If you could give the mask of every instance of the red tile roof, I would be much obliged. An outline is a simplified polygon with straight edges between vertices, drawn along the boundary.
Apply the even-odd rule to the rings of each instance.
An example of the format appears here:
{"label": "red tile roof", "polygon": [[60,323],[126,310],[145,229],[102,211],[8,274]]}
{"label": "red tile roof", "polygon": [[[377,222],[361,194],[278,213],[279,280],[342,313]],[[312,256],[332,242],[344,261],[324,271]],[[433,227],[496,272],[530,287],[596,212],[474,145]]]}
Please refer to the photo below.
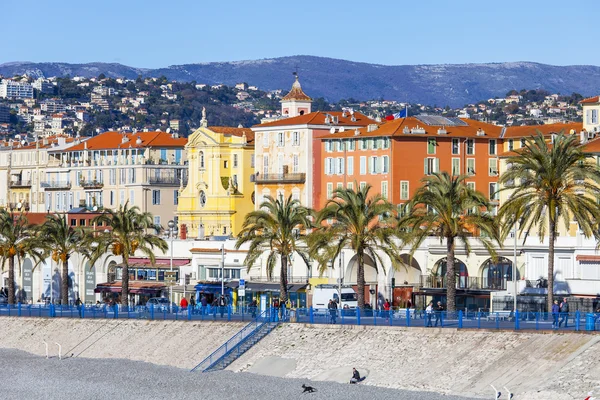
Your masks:
{"label": "red tile roof", "polygon": [[[172,134],[164,132],[150,132],[124,133],[111,131],[100,134],[89,139],[83,143],[78,144],[67,149],[67,151],[96,150],[104,150],[124,148],[146,148],[150,147],[159,148],[183,148],[187,142],[187,138],[173,138]],[[138,138],[141,139],[141,144],[137,143]],[[125,137],[129,141],[122,142]]]}
{"label": "red tile roof", "polygon": [[[474,138],[478,137],[485,138],[499,138],[502,131],[503,127],[468,119],[460,119],[468,125],[446,126],[428,125],[414,117],[407,117],[379,123],[377,129],[368,132],[368,127],[358,129],[360,135],[356,135],[355,129],[347,130],[344,132],[321,137],[323,139],[356,137],[380,137],[384,136],[405,137],[422,137],[422,136]],[[417,128],[422,128],[425,133],[404,133],[406,128],[409,132]],[[439,135],[438,130],[442,128],[447,132]],[[480,128],[485,134],[481,135]]]}
{"label": "red tile roof", "polygon": [[600,138],[597,138],[590,141],[582,146],[582,151],[585,153],[600,153]]}
{"label": "red tile roof", "polygon": [[[70,136],[64,135],[56,135],[37,140],[39,143],[39,149],[43,149],[52,148],[54,145],[59,143],[59,138],[63,138],[67,144],[69,143],[73,143],[76,139]],[[21,143],[17,140],[15,140],[13,146],[13,151],[30,150],[36,148],[36,141],[29,142],[25,145],[21,145]],[[0,146],[9,146],[9,141],[2,141]],[[87,139],[86,137],[81,139]]]}
{"label": "red tile roof", "polygon": [[[355,121],[352,121],[352,116],[348,113],[344,113],[340,111],[332,111],[326,112],[318,111],[294,117],[286,118],[253,126],[253,130],[257,130],[264,128],[282,126],[305,125],[325,125],[333,127],[348,126],[363,127],[377,122],[358,112],[353,113]],[[325,124],[325,120],[328,115],[333,116],[338,118],[338,124]]]}
{"label": "red tile roof", "polygon": [[234,135],[232,136],[242,137],[245,133],[247,140],[248,144],[254,142],[254,132],[249,128],[223,127],[225,126],[210,126],[206,128],[216,133]]}
{"label": "red tile roof", "polygon": [[540,125],[528,126],[508,127],[502,138],[518,138],[538,135],[537,134],[538,130],[545,136],[562,132],[565,134],[569,134],[573,129],[575,133],[579,133],[583,127],[582,122],[572,122],[568,123],[564,123]]}
{"label": "red tile roof", "polygon": [[302,89],[297,76],[296,75],[296,79],[292,86],[292,88],[288,94],[282,98],[282,101],[292,100],[311,101],[313,100],[310,97],[304,93]]}
{"label": "red tile roof", "polygon": [[585,104],[596,103],[600,102],[600,96],[595,96],[593,97],[587,98],[580,101],[579,103],[581,104]]}

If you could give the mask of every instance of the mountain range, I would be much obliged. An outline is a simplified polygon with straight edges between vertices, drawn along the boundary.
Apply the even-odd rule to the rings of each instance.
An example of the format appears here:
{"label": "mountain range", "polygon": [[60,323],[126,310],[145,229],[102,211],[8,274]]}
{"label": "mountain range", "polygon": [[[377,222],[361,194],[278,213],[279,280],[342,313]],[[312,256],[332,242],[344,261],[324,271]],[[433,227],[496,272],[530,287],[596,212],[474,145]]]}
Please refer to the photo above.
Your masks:
{"label": "mountain range", "polygon": [[52,62],[37,63],[29,62],[13,62],[0,64],[0,75],[9,76],[25,74],[36,77],[69,76],[95,77],[102,73],[109,77],[135,78],[139,76],[150,77],[166,76],[169,80],[232,85],[242,82],[257,86],[262,90],[288,89],[293,81],[292,72],[298,71],[304,91],[314,98],[323,97],[330,101],[352,98],[360,100],[381,99],[403,101],[432,105],[456,107],[497,96],[502,97],[511,89],[544,89],[552,93],[570,94],[574,92],[587,96],[600,94],[600,67],[580,65],[566,66],[556,66],[530,62],[487,63],[475,64],[405,65],[391,66],[312,56],[292,56],[268,59],[228,62],[217,62],[177,65],[153,69],[131,67],[116,63],[97,63],[75,64]]}

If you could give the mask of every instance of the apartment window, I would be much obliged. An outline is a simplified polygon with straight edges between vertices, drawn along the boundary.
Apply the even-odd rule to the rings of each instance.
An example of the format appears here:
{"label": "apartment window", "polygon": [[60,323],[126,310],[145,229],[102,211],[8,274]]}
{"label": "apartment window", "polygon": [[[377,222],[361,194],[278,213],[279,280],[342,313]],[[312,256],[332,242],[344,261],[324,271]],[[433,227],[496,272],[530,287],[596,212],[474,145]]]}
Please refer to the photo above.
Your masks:
{"label": "apartment window", "polygon": [[333,195],[333,183],[327,183],[327,199],[331,199]]}
{"label": "apartment window", "polygon": [[228,160],[224,160],[223,167],[224,165],[224,169],[227,169],[228,167]]}
{"label": "apartment window", "polygon": [[125,203],[125,190],[120,190],[120,205],[124,205]]}
{"label": "apartment window", "polygon": [[81,171],[77,171],[76,174],[76,179],[77,185],[81,185],[82,179],[82,173]]}
{"label": "apartment window", "polygon": [[514,141],[513,139],[509,139],[508,144],[508,150],[511,151],[514,149]]}
{"label": "apartment window", "polygon": [[468,159],[467,160],[467,174],[470,175],[475,175],[475,160],[474,158],[470,158]]}
{"label": "apartment window", "polygon": [[452,175],[456,176],[460,175],[460,158],[452,158]]}
{"label": "apartment window", "polygon": [[356,147],[356,141],[353,139],[351,139],[347,141],[347,147],[348,151],[354,151]]}
{"label": "apartment window", "polygon": [[182,156],[182,150],[180,149],[176,149],[175,152],[175,163],[180,164]]}
{"label": "apartment window", "polygon": [[467,182],[466,184],[469,189],[474,190],[475,190],[475,182]]}
{"label": "apartment window", "polygon": [[269,170],[269,158],[267,154],[266,153],[263,157],[263,174],[267,175]]}
{"label": "apartment window", "polygon": [[495,158],[490,158],[489,161],[489,176],[497,176],[498,174],[498,170],[497,159]]}
{"label": "apartment window", "polygon": [[496,141],[495,139],[491,139],[490,141],[489,139],[489,154],[492,155],[496,155]]}
{"label": "apartment window", "polygon": [[359,186],[361,191],[362,190],[366,187],[366,182],[360,182]]}
{"label": "apartment window", "polygon": [[379,172],[378,157],[374,156],[372,157],[370,157],[370,173],[372,174],[376,174]]}
{"label": "apartment window", "polygon": [[[348,182],[347,185],[347,189],[351,190],[355,189],[354,188],[353,182]],[[599,199],[599,203],[600,205],[600,201]]]}
{"label": "apartment window", "polygon": [[205,152],[201,151],[199,153],[199,158],[200,168],[203,169],[205,168],[205,158],[204,153]]}
{"label": "apartment window", "polygon": [[333,158],[329,157],[325,159],[325,174],[328,175],[332,175],[333,173]]}
{"label": "apartment window", "polygon": [[132,167],[129,171],[129,183],[135,183],[136,181],[136,170],[133,168]]}
{"label": "apartment window", "polygon": [[79,222],[79,226],[85,226],[86,224],[86,220],[84,219],[80,219]]}
{"label": "apartment window", "polygon": [[160,205],[160,190],[152,190],[152,204],[155,205]]}
{"label": "apartment window", "polygon": [[338,182],[336,186],[336,190],[339,190],[343,189],[343,183],[339,182]]}
{"label": "apartment window", "polygon": [[333,150],[333,144],[331,140],[326,140],[325,143],[325,151],[328,152],[332,152]]}
{"label": "apartment window", "polygon": [[382,159],[382,173],[387,174],[389,171],[389,156],[383,156]]}
{"label": "apartment window", "polygon": [[520,147],[523,148],[524,148],[526,144],[526,140],[527,139],[524,138],[520,139]]}
{"label": "apartment window", "polygon": [[135,204],[134,190],[130,190],[129,193],[129,200],[130,204]]}
{"label": "apartment window", "polygon": [[353,157],[351,156],[347,158],[347,174],[349,175],[353,175]]}
{"label": "apartment window", "polygon": [[361,156],[359,161],[360,163],[360,175],[364,175],[368,172],[366,172],[367,165],[366,158],[365,156]]}
{"label": "apartment window", "polygon": [[390,139],[388,137],[384,137],[383,139],[383,143],[382,148],[385,149],[389,149],[390,145]]}
{"label": "apartment window", "polygon": [[460,154],[460,139],[456,138],[453,138],[452,141],[452,154],[455,155],[456,155]]}
{"label": "apartment window", "polygon": [[127,179],[126,175],[127,171],[123,168],[119,169],[119,176],[120,178],[119,183],[122,184],[126,184],[126,179]]}
{"label": "apartment window", "polygon": [[466,154],[469,155],[474,155],[475,151],[474,143],[474,139],[467,139],[466,144]]}
{"label": "apartment window", "polygon": [[367,139],[360,139],[360,150],[367,150]]}
{"label": "apartment window", "polygon": [[111,207],[112,206],[114,205],[114,191],[110,191],[109,198]]}
{"label": "apartment window", "polygon": [[263,147],[269,147],[269,134],[268,132],[264,132],[263,135]]}
{"label": "apartment window", "polygon": [[386,181],[382,181],[381,184],[381,196],[385,199],[387,200],[388,198],[388,182]]}
{"label": "apartment window", "polygon": [[591,124],[598,124],[598,110],[594,109],[592,110],[591,111]]}
{"label": "apartment window", "polygon": [[72,226],[76,226],[77,224],[77,220],[75,219],[71,219],[70,221],[70,225]]}
{"label": "apartment window", "polygon": [[[113,185],[113,186],[117,184],[117,170],[113,168],[111,168],[108,172],[108,179],[111,185]],[[77,180],[79,180],[78,178]]]}
{"label": "apartment window", "polygon": [[277,137],[277,146],[280,147],[284,147],[284,133],[282,132],[278,132]]}
{"label": "apartment window", "polygon": [[155,227],[161,227],[161,220],[160,216],[155,216],[154,219],[154,223]]}
{"label": "apartment window", "polygon": [[336,171],[338,175],[343,175],[344,173],[344,158],[340,158],[342,157],[338,158],[337,159],[337,171]]}
{"label": "apartment window", "polygon": [[298,154],[294,154],[292,158],[293,159],[292,170],[293,173],[298,173],[299,169],[299,156]]}
{"label": "apartment window", "polygon": [[424,173],[427,175],[431,175],[435,173],[439,172],[439,159],[437,158],[425,158],[424,161]]}
{"label": "apartment window", "polygon": [[373,139],[373,150],[378,150],[380,147],[380,140],[378,139]]}
{"label": "apartment window", "polygon": [[178,192],[178,190],[174,190],[173,193],[173,203],[174,205],[178,205],[179,190]]}
{"label": "apartment window", "polygon": [[237,168],[238,166],[238,156],[239,155],[235,154],[233,156],[233,168]]}
{"label": "apartment window", "polygon": [[335,151],[336,151],[340,152],[344,150],[343,147],[343,141],[339,140],[336,140],[335,143]]}
{"label": "apartment window", "polygon": [[428,142],[427,150],[427,154],[431,154],[432,155],[436,153],[436,145],[437,147],[436,139],[434,138],[429,138],[427,144]]}
{"label": "apartment window", "polygon": [[498,183],[493,183],[493,182],[489,184],[489,199],[492,201],[497,201],[499,200]]}
{"label": "apartment window", "polygon": [[298,131],[294,131],[292,134],[292,145],[295,146],[299,146],[300,139]]}
{"label": "apartment window", "polygon": [[408,200],[409,198],[409,181],[401,181],[400,184],[400,200]]}

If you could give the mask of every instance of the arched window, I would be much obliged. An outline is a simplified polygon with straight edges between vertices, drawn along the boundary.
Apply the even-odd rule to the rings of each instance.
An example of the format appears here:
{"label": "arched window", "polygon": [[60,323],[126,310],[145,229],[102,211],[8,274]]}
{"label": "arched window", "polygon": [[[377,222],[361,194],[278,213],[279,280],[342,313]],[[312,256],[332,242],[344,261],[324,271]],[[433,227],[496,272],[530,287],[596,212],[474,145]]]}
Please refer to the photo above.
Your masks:
{"label": "arched window", "polygon": [[[483,288],[496,289],[500,290],[505,289],[508,281],[512,281],[513,272],[512,268],[513,264],[509,259],[500,256],[495,263],[490,257],[483,265],[481,270],[482,286]],[[520,279],[519,272],[517,269],[517,279]]]}
{"label": "arched window", "polygon": [[205,160],[203,151],[200,151],[199,154],[199,158],[200,168],[203,169],[205,168]]}
{"label": "arched window", "polygon": [[[454,268],[457,276],[456,277],[457,288],[463,289],[468,287],[468,278],[469,274],[465,264],[461,261],[459,259],[455,259],[454,264]],[[446,281],[447,263],[446,257],[438,261],[435,275],[443,282],[443,287],[447,286],[446,285]]]}

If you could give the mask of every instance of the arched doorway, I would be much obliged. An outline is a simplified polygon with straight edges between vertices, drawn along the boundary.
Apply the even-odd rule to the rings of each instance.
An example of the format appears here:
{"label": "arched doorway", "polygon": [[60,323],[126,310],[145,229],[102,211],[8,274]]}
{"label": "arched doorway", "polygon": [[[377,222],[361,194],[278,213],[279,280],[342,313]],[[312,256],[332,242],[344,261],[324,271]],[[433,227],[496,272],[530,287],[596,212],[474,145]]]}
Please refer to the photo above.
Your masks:
{"label": "arched doorway", "polygon": [[[365,302],[373,307],[376,307],[376,302],[378,289],[377,285],[378,279],[378,272],[375,267],[375,263],[370,256],[364,254],[364,268],[365,290],[364,296]],[[345,273],[343,277],[343,284],[352,286],[357,292],[357,280],[358,260],[358,256],[354,255],[350,260],[346,266]]]}
{"label": "arched doorway", "polygon": [[[498,290],[506,290],[507,281],[512,281],[513,273],[513,262],[504,257],[500,257],[494,262],[491,258],[487,260],[482,264],[481,269],[482,288]],[[517,269],[517,280],[520,279],[519,272]]]}
{"label": "arched doorway", "polygon": [[[456,289],[464,289],[468,287],[468,271],[465,264],[460,259],[455,258],[454,262],[454,266],[456,277]],[[435,266],[432,270],[432,278],[441,283],[441,287],[446,288],[447,258],[442,258],[436,262]]]}

